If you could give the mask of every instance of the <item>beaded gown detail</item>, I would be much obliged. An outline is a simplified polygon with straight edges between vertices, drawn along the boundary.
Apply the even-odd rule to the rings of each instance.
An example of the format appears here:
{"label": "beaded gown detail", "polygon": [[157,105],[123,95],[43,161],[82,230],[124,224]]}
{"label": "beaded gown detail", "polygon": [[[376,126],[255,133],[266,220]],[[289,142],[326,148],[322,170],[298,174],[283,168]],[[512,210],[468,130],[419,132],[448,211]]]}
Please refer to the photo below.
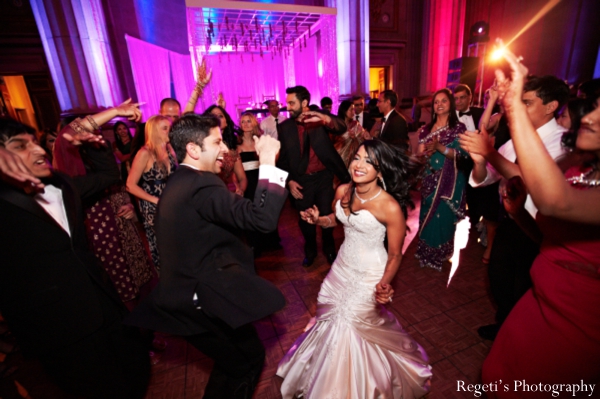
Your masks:
{"label": "beaded gown detail", "polygon": [[347,217],[339,201],[336,205],[336,216],[344,226],[345,238],[337,257],[322,285],[318,297],[316,323],[298,338],[279,365],[277,375],[284,378],[281,389],[283,398],[346,398],[358,399],[381,398],[408,398],[421,397],[428,392],[429,380],[432,374],[425,351],[401,326],[393,314],[375,301],[375,287],[383,275],[387,260],[387,253],[384,246],[386,228],[368,210],[360,210]]}
{"label": "beaded gown detail", "polygon": [[[159,163],[155,161],[150,170],[143,173],[140,182],[141,188],[149,194],[159,198],[167,183],[168,176],[174,172],[177,166],[173,156],[169,153],[170,172],[160,168]],[[160,271],[160,263],[156,238],[154,227],[157,208],[156,204],[140,199],[139,202],[141,212],[143,216],[143,222],[153,262],[157,270]]]}

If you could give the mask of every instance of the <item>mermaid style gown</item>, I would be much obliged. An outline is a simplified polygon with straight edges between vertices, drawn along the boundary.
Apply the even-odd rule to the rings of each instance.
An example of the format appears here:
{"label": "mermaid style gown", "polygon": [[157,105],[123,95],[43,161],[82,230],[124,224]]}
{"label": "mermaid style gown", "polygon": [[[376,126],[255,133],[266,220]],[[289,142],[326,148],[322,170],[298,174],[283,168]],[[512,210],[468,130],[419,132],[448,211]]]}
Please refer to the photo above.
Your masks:
{"label": "mermaid style gown", "polygon": [[404,331],[393,314],[375,301],[375,287],[383,275],[387,259],[387,253],[384,247],[385,228],[368,210],[358,210],[355,215],[346,216],[338,200],[336,204],[336,216],[344,226],[345,238],[337,257],[322,285],[318,297],[316,323],[307,331],[300,336],[279,364],[277,375],[284,378],[281,388],[283,398],[346,398],[359,399],[382,398],[410,398],[421,397],[428,392],[429,380],[432,375],[427,356],[421,346]]}

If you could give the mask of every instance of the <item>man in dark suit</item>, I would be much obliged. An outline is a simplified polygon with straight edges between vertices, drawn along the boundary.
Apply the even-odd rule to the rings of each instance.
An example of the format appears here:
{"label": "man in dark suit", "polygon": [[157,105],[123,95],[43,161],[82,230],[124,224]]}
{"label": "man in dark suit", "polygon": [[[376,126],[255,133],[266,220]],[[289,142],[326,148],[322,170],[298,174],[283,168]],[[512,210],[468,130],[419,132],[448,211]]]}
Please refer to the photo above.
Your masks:
{"label": "man in dark suit", "polygon": [[[330,133],[338,135],[344,133],[347,128],[344,121],[328,113],[311,112],[307,109],[310,101],[310,94],[304,86],[296,86],[287,89],[287,108],[291,117],[280,125],[279,138],[281,145],[281,151],[277,166],[289,173],[288,187],[294,199],[294,206],[299,211],[303,211],[316,205],[322,215],[331,213],[334,195],[333,176],[337,176],[342,183],[350,181],[350,176],[341,158],[335,149],[328,135]],[[316,226],[308,223],[299,218],[299,225],[305,241],[304,249],[305,255],[302,265],[306,267],[312,265],[317,254],[316,231]],[[323,251],[330,265],[334,261],[336,254],[332,228],[322,228]]]}
{"label": "man in dark suit", "polygon": [[472,95],[470,87],[464,84],[458,84],[454,89],[453,93],[454,95],[456,106],[456,111],[460,122],[464,123],[468,131],[473,131],[479,129],[479,123],[485,109],[478,107],[471,107]]}
{"label": "man in dark suit", "polygon": [[[45,151],[38,145],[32,129],[10,119],[1,119],[0,124],[0,190],[0,241],[2,245],[2,266],[0,270],[0,311],[26,354],[33,355],[40,359],[46,370],[65,391],[91,398],[142,398],[145,393],[150,371],[148,352],[136,329],[123,326],[121,322],[126,310],[106,273],[88,247],[83,218],[81,200],[96,194],[119,180],[119,172],[110,149],[101,145],[97,147],[86,145],[86,153],[94,167],[94,171],[75,179],[53,171],[45,157]],[[84,131],[68,136],[74,144],[99,141],[98,137]],[[79,125],[93,130],[86,120]]]}
{"label": "man in dark suit", "polygon": [[186,114],[174,123],[169,136],[180,165],[169,181],[161,196],[157,213],[156,235],[161,258],[161,274],[158,286],[131,314],[127,322],[138,326],[182,336],[195,347],[216,361],[203,398],[251,398],[263,365],[265,353],[261,342],[251,322],[261,319],[285,306],[284,297],[274,285],[256,275],[252,250],[240,238],[241,230],[251,230],[266,233],[274,230],[287,195],[284,185],[288,174],[274,167],[280,142],[266,134],[256,141],[256,150],[259,156],[259,181],[253,202],[230,192],[217,174],[221,171],[224,155],[228,150],[221,137],[217,118]]}
{"label": "man in dark suit", "polygon": [[[484,111],[484,108],[475,107],[471,107],[472,97],[472,92],[469,86],[465,84],[458,84],[453,90],[456,106],[456,111],[460,122],[465,124],[467,131],[474,131],[479,129],[479,123]],[[466,200],[469,211],[470,220],[479,221],[482,215],[482,207],[484,207],[483,201],[487,200],[485,192],[480,189],[467,185],[465,190],[466,194]],[[471,157],[460,157],[457,161],[457,166],[462,173],[468,178],[473,168],[473,162]]]}
{"label": "man in dark suit", "polygon": [[379,139],[402,150],[407,151],[409,142],[408,131],[408,126],[404,117],[395,110],[395,108],[398,102],[398,98],[395,92],[391,90],[385,90],[379,94],[378,105],[379,110],[383,116],[382,123],[382,128]]}
{"label": "man in dark suit", "polygon": [[359,124],[369,133],[371,129],[374,124],[375,124],[375,120],[371,116],[365,109],[365,99],[363,95],[356,95],[352,97],[352,102],[354,107],[355,117]]}

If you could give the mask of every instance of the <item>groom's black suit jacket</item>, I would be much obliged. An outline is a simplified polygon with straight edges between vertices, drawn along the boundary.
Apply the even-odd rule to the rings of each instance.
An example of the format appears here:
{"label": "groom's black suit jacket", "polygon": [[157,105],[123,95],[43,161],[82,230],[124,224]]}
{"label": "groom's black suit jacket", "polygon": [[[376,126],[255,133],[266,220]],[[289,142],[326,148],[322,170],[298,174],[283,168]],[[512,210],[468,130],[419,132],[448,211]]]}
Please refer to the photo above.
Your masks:
{"label": "groom's black suit jacket", "polygon": [[277,226],[279,216],[288,192],[282,187],[264,180],[259,180],[253,202],[230,192],[220,178],[213,173],[197,171],[182,164],[170,178],[160,200],[157,213],[156,234],[161,261],[161,274],[158,286],[127,318],[127,323],[146,328],[183,336],[195,335],[210,330],[213,324],[206,318],[219,318],[233,329],[262,318],[282,308],[286,304],[283,295],[273,284],[257,276],[254,267],[253,251],[240,239],[239,230],[266,232],[273,231]]}

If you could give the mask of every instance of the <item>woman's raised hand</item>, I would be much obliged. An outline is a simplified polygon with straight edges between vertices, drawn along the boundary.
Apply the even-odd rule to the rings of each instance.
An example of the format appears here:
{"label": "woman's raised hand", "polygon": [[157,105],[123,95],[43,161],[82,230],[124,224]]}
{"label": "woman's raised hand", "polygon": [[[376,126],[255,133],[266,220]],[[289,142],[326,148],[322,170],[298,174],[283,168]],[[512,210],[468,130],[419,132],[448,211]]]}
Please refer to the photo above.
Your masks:
{"label": "woman's raised hand", "polygon": [[129,99],[124,102],[118,106],[114,108],[117,113],[117,116],[121,116],[126,117],[131,120],[138,122],[141,120],[142,115],[139,106],[145,103],[132,103],[131,97]]}

